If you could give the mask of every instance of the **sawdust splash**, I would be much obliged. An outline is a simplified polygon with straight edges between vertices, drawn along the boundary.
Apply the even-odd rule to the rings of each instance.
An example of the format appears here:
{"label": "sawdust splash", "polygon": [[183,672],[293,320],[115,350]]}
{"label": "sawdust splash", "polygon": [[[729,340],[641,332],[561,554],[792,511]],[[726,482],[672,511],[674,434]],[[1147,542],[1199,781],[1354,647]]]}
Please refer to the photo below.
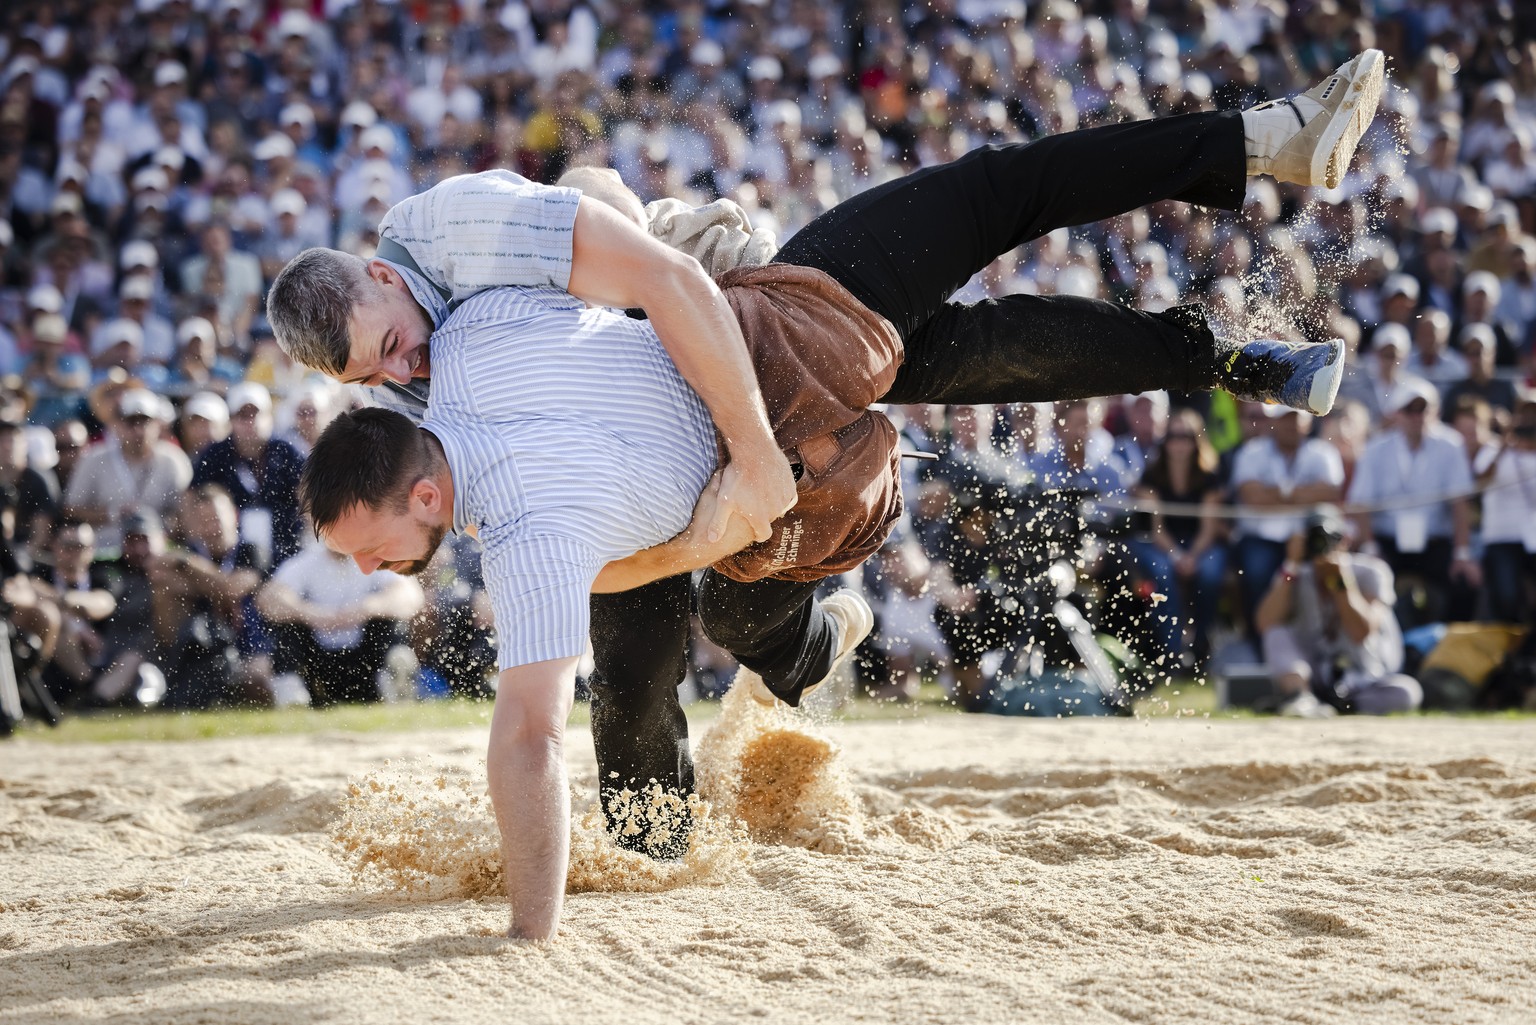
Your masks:
{"label": "sawdust splash", "polygon": [[700,741],[695,758],[700,793],[714,808],[740,824],[755,842],[801,847],[827,853],[848,853],[864,848],[868,831],[860,799],[842,767],[837,746],[817,733],[809,719],[781,706],[766,708],[756,703],[743,687],[734,687],[723,697],[720,717]]}
{"label": "sawdust splash", "polygon": [[[499,834],[483,775],[459,769],[435,768],[421,761],[387,765],[350,783],[331,836],[356,884],[430,899],[495,897],[504,894]],[[686,854],[675,860],[659,860],[618,847],[607,831],[603,815],[594,804],[573,817],[567,890],[572,893],[599,891],[660,892],[684,885],[719,884],[736,879],[745,866],[747,850],[740,830],[712,812],[697,796],[685,803],[652,787],[647,793],[626,796],[633,809],[630,820],[678,823],[680,814],[692,819],[692,841]]]}
{"label": "sawdust splash", "polygon": [[[845,854],[869,850],[872,834],[889,835],[892,829],[870,825],[858,794],[841,766],[838,747],[821,735],[806,717],[783,708],[763,709],[741,688],[733,688],[722,701],[721,715],[700,741],[695,759],[699,793],[684,800],[653,785],[642,791],[623,791],[611,800],[617,832],[627,839],[644,834],[650,847],[664,851],[680,828],[691,827],[688,849],[679,859],[659,859],[618,846],[587,786],[573,789],[573,807],[586,809],[573,817],[568,892],[618,891],[658,892],[684,885],[719,884],[738,878],[748,864],[751,842],[799,847],[824,853]],[[434,899],[491,897],[504,893],[498,831],[482,774],[415,761],[389,764],[350,782],[330,835],[356,884]]]}

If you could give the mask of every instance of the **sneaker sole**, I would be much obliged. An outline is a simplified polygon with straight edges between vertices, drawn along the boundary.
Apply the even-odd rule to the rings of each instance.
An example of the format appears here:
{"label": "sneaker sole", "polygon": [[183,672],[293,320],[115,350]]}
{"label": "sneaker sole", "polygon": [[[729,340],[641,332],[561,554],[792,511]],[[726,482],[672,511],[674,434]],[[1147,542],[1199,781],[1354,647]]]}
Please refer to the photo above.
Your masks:
{"label": "sneaker sole", "polygon": [[1319,416],[1327,415],[1332,408],[1341,384],[1345,362],[1343,340],[1335,338],[1329,342],[1332,351],[1325,366],[1314,376],[1308,398],[1308,411]]}
{"label": "sneaker sole", "polygon": [[1333,115],[1314,152],[1311,168],[1311,180],[1331,189],[1339,187],[1360,139],[1373,120],[1379,103],[1384,83],[1384,55],[1380,50],[1370,49],[1361,54],[1347,89],[1348,94]]}

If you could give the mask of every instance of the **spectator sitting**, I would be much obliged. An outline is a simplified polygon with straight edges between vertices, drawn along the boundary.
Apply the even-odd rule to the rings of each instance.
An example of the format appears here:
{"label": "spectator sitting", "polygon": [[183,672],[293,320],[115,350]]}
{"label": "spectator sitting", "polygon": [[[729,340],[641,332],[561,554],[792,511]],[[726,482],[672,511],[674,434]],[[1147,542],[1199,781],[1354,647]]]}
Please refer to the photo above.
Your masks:
{"label": "spectator sitting", "polygon": [[217,329],[206,317],[192,316],[183,320],[177,330],[178,352],[170,371],[165,393],[175,396],[184,397],[196,391],[212,391],[221,394],[243,377],[243,367],[219,353]]}
{"label": "spectator sitting", "polygon": [[57,519],[59,498],[57,482],[50,473],[42,473],[30,466],[27,439],[28,428],[13,413],[0,414],[0,487],[14,489],[12,512],[14,520],[10,542],[19,550],[26,550],[34,557],[47,546],[52,522]]}
{"label": "spectator sitting", "polygon": [[425,612],[412,623],[411,646],[418,654],[422,673],[437,677],[433,682],[455,695],[484,699],[495,694],[489,683],[496,669],[496,659],[492,608],[482,577],[478,542],[464,535],[452,535],[440,547],[428,569],[419,576],[425,588]]}
{"label": "spectator sitting", "polygon": [[228,399],[231,429],[229,438],[210,444],[199,456],[192,475],[193,484],[216,483],[230,495],[240,512],[240,539],[265,550],[273,564],[279,564],[298,551],[301,528],[295,491],[304,460],[288,443],[272,438],[274,424],[270,395],[264,386],[247,381],[230,388]]}
{"label": "spectator sitting", "polygon": [[[226,703],[270,704],[270,660],[265,658],[264,641],[249,601],[270,568],[261,549],[239,541],[237,510],[226,491],[215,484],[201,484],[184,493],[179,504],[178,519],[186,547],[169,550],[151,560],[148,568],[154,591],[155,630],[161,650],[167,652],[163,666],[169,683],[162,704],[169,708],[198,709]],[[243,657],[238,666],[231,654],[236,651]]]}
{"label": "spectator sitting", "polygon": [[1253,613],[1285,556],[1287,541],[1303,528],[1302,509],[1320,503],[1337,503],[1340,499],[1344,473],[1340,454],[1324,440],[1306,437],[1313,418],[1305,413],[1275,405],[1261,406],[1271,430],[1244,443],[1234,458],[1232,480],[1238,507],[1296,507],[1296,515],[1244,516],[1237,521],[1237,539],[1233,552],[1239,575],[1246,623],[1253,624]]}
{"label": "spectator sitting", "polygon": [[1169,400],[1166,391],[1155,391],[1126,396],[1122,406],[1126,431],[1116,439],[1115,450],[1126,470],[1126,483],[1141,479],[1154,449],[1159,447],[1168,428],[1169,416]]}
{"label": "spectator sitting", "polygon": [[[35,657],[17,675],[24,678],[30,692],[39,693],[36,686],[41,672],[53,659],[60,631],[62,614],[51,594],[31,575],[34,569],[28,556],[13,546],[17,492],[13,486],[0,484],[0,606],[10,630],[0,629],[0,644],[9,645],[9,650],[0,651],[0,656],[12,660],[20,648],[30,649]],[[0,726],[9,727],[10,721],[0,709]]]}
{"label": "spectator sitting", "polygon": [[274,626],[275,668],[279,673],[298,672],[315,708],[343,702],[372,702],[380,699],[378,677],[390,648],[401,641],[403,625],[423,607],[424,595],[417,581],[383,569],[364,575],[350,558],[335,554],[319,542],[313,542],[281,565],[255,598],[258,610]]}
{"label": "spectator sitting", "polygon": [[259,260],[251,254],[234,249],[229,227],[215,220],[204,228],[201,236],[202,250],[200,254],[185,261],[181,269],[182,285],[184,292],[215,297],[218,301],[219,316],[238,339],[247,339],[263,293],[263,282]]}
{"label": "spectator sitting", "polygon": [[121,557],[95,566],[101,584],[115,599],[115,607],[100,629],[102,645],[95,662],[103,668],[88,692],[77,695],[77,702],[87,705],[112,706],[133,698],[141,684],[158,677],[163,688],[163,676],[155,664],[156,646],[154,631],[154,591],[150,576],[150,566],[167,548],[162,522],[154,510],[130,510],[120,518]]}
{"label": "spectator sitting", "polygon": [[144,361],[164,365],[172,359],[175,351],[175,331],[171,323],[153,310],[151,305],[155,292],[154,282],[150,276],[140,273],[124,277],[119,288],[119,317],[136,324],[141,328],[143,341],[140,357]]}
{"label": "spectator sitting", "polygon": [[146,364],[143,359],[143,329],[138,323],[124,318],[118,318],[107,322],[93,334],[91,343],[92,379],[94,383],[101,383],[119,371],[127,377],[135,377],[147,384],[160,384],[163,380],[164,370],[152,364]]}
{"label": "spectator sitting", "polygon": [[1371,353],[1374,358],[1372,378],[1375,389],[1374,409],[1380,418],[1386,414],[1386,406],[1393,394],[1404,381],[1421,379],[1405,370],[1405,362],[1411,347],[1410,335],[1407,328],[1400,324],[1388,323],[1380,326],[1374,334]]}
{"label": "spectator sitting", "polygon": [[923,671],[949,662],[949,650],[937,625],[939,592],[949,583],[948,573],[934,573],[934,567],[916,540],[909,537],[884,547],[871,567],[875,585],[872,601],[877,627],[868,641],[870,652],[881,668],[865,686],[870,696],[876,700],[909,701],[917,697]]}
{"label": "spectator sitting", "polygon": [[90,524],[65,522],[55,529],[49,548],[48,559],[37,567],[37,575],[57,602],[61,615],[59,638],[53,660],[44,670],[44,680],[56,700],[67,705],[88,691],[102,667],[107,650],[100,626],[114,613],[117,602],[95,566],[95,532]]}
{"label": "spectator sitting", "polygon": [[32,423],[47,427],[56,427],[64,422],[80,420],[91,416],[85,392],[90,383],[91,371],[89,362],[84,355],[75,353],[58,353],[44,361],[41,372],[28,375],[36,388],[36,400],[29,415]]}
{"label": "spectator sitting", "polygon": [[277,417],[278,437],[292,446],[302,456],[307,457],[319,435],[340,410],[344,396],[329,378],[305,382],[291,397],[285,408],[280,407]]}
{"label": "spectator sitting", "polygon": [[1447,387],[1467,377],[1468,370],[1467,362],[1460,353],[1448,347],[1451,325],[1450,316],[1441,309],[1426,309],[1413,329],[1414,346],[1405,368],[1408,373],[1442,387]]}
{"label": "spectator sitting", "polygon": [[1478,484],[1491,486],[1482,496],[1483,569],[1487,587],[1490,617],[1499,622],[1530,623],[1536,584],[1536,401],[1521,401],[1501,444],[1485,451],[1475,466]]}
{"label": "spectator sitting", "polygon": [[307,203],[302,194],[291,188],[283,188],[274,193],[270,202],[272,222],[255,245],[255,253],[260,260],[264,279],[270,282],[287,262],[312,243],[301,230],[301,220],[307,208]]}
{"label": "spectator sitting", "polygon": [[184,452],[161,437],[166,420],[163,400],[144,388],[128,388],[121,393],[109,436],[81,456],[65,494],[65,515],[96,527],[99,545],[111,551],[120,550],[123,538],[119,523],[128,511],[148,511],[157,515],[169,512],[192,478],[191,467]]}
{"label": "spectator sitting", "polygon": [[52,471],[59,483],[59,495],[65,495],[80,457],[89,442],[89,434],[84,424],[78,418],[68,418],[53,424],[52,430],[57,461]]}
{"label": "spectator sitting", "polygon": [[1452,593],[1453,580],[1475,587],[1480,583],[1480,569],[1472,557],[1470,493],[1473,481],[1461,437],[1438,420],[1438,392],[1424,381],[1409,381],[1400,386],[1387,406],[1395,418],[1394,428],[1372,440],[1360,458],[1347,500],[1358,507],[1391,502],[1392,508],[1356,514],[1362,551],[1382,556],[1399,580],[1412,576],[1426,585],[1421,606],[1407,594],[1398,611],[1404,627],[1439,621],[1452,614],[1465,619],[1467,596]]}
{"label": "spectator sitting", "polygon": [[1519,351],[1518,336],[1514,334],[1512,326],[1501,320],[1497,313],[1503,290],[1499,278],[1487,271],[1475,271],[1468,274],[1463,284],[1463,301],[1457,339],[1464,339],[1468,330],[1475,326],[1486,328],[1494,343],[1494,362],[1500,366],[1514,366],[1518,361]]}
{"label": "spectator sitting", "polygon": [[1494,439],[1492,410],[1485,401],[1475,396],[1468,395],[1463,397],[1448,414],[1448,424],[1461,439],[1464,452],[1470,466],[1475,467],[1490,457],[1497,448]]}
{"label": "spectator sitting", "polygon": [[[1176,656],[1184,651],[1185,605],[1193,601],[1193,655],[1200,661],[1210,656],[1210,637],[1222,591],[1226,565],[1222,521],[1214,517],[1166,516],[1153,513],[1145,536],[1132,541],[1132,554],[1167,599],[1167,609],[1161,610],[1163,650]],[[1218,460],[1198,413],[1188,408],[1174,412],[1162,443],[1153,450],[1135,495],[1162,502],[1202,505],[1213,510],[1224,502],[1224,490],[1217,474]]]}
{"label": "spectator sitting", "polygon": [[1518,345],[1528,338],[1532,324],[1536,321],[1536,239],[1527,238],[1517,240],[1511,251],[1511,269],[1509,277],[1502,282],[1500,294],[1493,315],[1494,319],[1511,325],[1512,338]]}
{"label": "spectator sitting", "polygon": [[207,391],[200,391],[189,397],[184,404],[181,417],[178,422],[180,440],[183,451],[195,462],[210,445],[222,441],[229,436],[230,419],[227,404],[220,395]]}
{"label": "spectator sitting", "polygon": [[1129,475],[1122,458],[1098,437],[1103,408],[1102,399],[1058,401],[1055,405],[1056,444],[1033,458],[1031,468],[1044,488],[1082,489],[1104,496],[1125,493]]}
{"label": "spectator sitting", "polygon": [[1403,657],[1402,635],[1393,613],[1393,574],[1379,557],[1347,552],[1343,544],[1347,525],[1335,511],[1324,509],[1308,517],[1304,529],[1287,540],[1285,561],[1257,609],[1255,619],[1263,640],[1264,660],[1276,690],[1281,714],[1309,717],[1331,715],[1341,710],[1375,715],[1414,710],[1423,702],[1419,682],[1400,673]]}
{"label": "spectator sitting", "polygon": [[1475,323],[1464,327],[1459,339],[1461,350],[1467,366],[1466,378],[1454,382],[1444,389],[1444,406],[1448,411],[1455,410],[1463,398],[1476,398],[1506,415],[1513,410],[1516,400],[1514,382],[1493,376],[1497,343],[1493,329],[1486,323]]}

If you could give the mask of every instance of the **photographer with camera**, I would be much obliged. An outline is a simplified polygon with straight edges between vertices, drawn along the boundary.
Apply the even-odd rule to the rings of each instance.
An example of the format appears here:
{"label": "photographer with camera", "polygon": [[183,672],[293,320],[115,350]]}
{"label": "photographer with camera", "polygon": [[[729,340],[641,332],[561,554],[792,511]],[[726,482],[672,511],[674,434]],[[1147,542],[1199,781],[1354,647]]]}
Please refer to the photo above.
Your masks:
{"label": "photographer with camera", "polygon": [[1303,530],[1289,538],[1285,561],[1256,610],[1255,621],[1262,638],[1264,659],[1276,690],[1277,711],[1284,716],[1319,717],[1345,712],[1382,714],[1414,710],[1423,702],[1419,682],[1399,672],[1403,661],[1403,639],[1393,611],[1393,575],[1386,563],[1376,556],[1348,552],[1344,544],[1347,526],[1337,510],[1324,506],[1307,517]]}

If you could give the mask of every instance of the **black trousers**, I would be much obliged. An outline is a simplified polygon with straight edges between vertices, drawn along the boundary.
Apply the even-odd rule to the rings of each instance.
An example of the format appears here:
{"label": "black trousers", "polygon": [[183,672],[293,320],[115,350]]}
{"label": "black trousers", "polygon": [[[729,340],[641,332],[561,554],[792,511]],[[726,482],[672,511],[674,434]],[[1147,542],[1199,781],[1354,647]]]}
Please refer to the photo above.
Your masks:
{"label": "black trousers", "polygon": [[[1215,383],[1217,346],[1198,313],[1147,314],[1105,302],[1067,297],[1011,296],[967,306],[947,302],[950,295],[999,255],[1058,228],[1097,221],[1165,198],[1235,210],[1245,194],[1246,167],[1240,115],[1231,113],[1191,115],[1073,132],[1025,144],[983,147],[951,163],[920,171],[859,195],[826,212],[788,241],[777,260],[822,269],[895,326],[904,341],[905,362],[883,402],[985,403],[1053,400],[1160,389],[1203,390]],[[835,631],[814,598],[815,584],[768,580],[743,585],[706,570],[695,597],[686,575],[620,594],[593,596],[591,612],[594,653],[592,722],[604,808],[614,791],[655,781],[668,788],[688,791],[694,783],[685,723],[676,690],[685,677],[688,618],[695,606],[706,634],[791,700],[830,669]]]}

